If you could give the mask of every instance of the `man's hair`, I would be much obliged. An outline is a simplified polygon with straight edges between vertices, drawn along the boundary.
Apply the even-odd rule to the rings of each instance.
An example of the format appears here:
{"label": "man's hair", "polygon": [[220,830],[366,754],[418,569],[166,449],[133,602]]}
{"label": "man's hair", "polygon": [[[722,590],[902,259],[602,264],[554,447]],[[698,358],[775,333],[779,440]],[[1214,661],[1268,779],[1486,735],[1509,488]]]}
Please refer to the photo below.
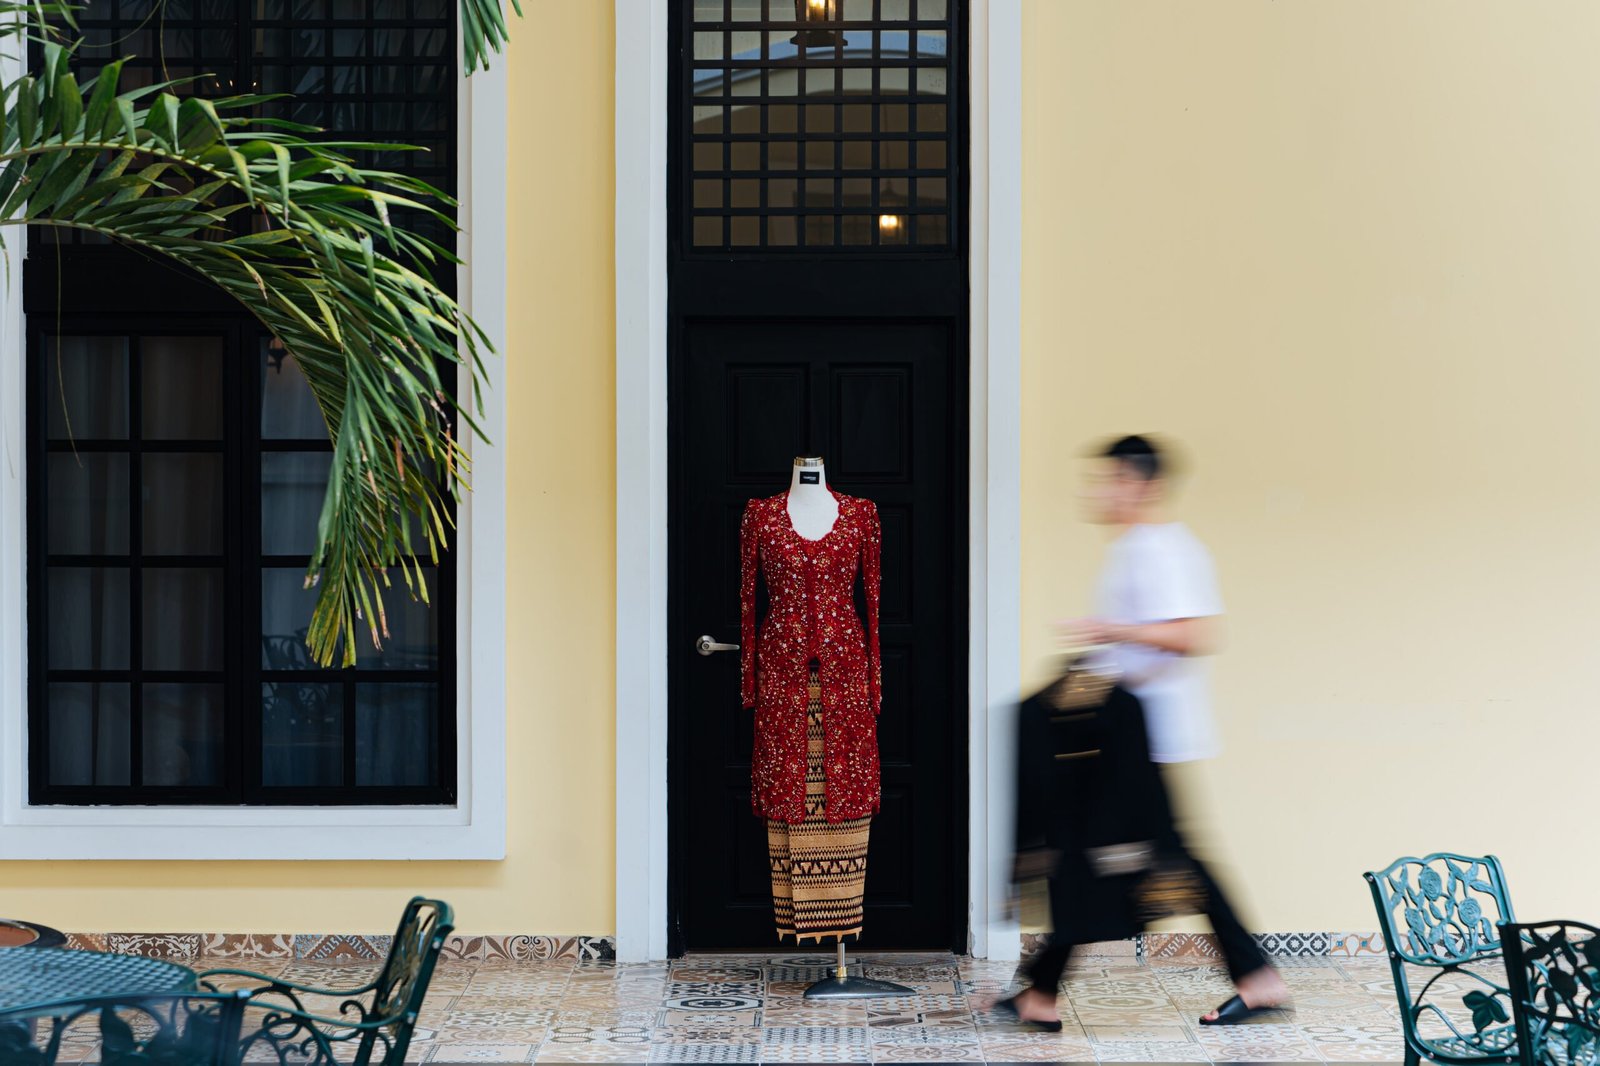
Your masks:
{"label": "man's hair", "polygon": [[1145,435],[1128,435],[1111,443],[1099,454],[1104,458],[1116,461],[1141,480],[1150,481],[1163,477],[1168,471],[1169,464],[1161,449]]}

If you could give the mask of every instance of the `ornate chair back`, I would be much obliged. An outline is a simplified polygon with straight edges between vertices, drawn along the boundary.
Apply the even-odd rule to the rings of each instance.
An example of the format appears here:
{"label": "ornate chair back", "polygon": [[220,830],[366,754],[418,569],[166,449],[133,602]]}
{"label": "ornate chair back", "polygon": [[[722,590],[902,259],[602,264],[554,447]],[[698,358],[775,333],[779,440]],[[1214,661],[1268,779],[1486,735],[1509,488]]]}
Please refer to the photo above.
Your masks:
{"label": "ornate chair back", "polygon": [[1563,1066],[1597,1066],[1600,1062],[1600,927],[1569,920],[1522,924],[1503,922],[1500,929],[1522,1063],[1529,1064],[1559,1064]]}
{"label": "ornate chair back", "polygon": [[[1403,857],[1382,870],[1366,873],[1391,966],[1406,1040],[1406,1061],[1413,1064],[1423,1058],[1451,1064],[1516,1061],[1515,1027],[1511,1025],[1507,991],[1479,971],[1502,956],[1497,923],[1514,919],[1501,865],[1495,856],[1478,857],[1436,852],[1421,858]],[[1467,988],[1459,1009],[1443,1003],[1444,995],[1456,993]],[[1413,990],[1411,969],[1419,970],[1420,986]]]}

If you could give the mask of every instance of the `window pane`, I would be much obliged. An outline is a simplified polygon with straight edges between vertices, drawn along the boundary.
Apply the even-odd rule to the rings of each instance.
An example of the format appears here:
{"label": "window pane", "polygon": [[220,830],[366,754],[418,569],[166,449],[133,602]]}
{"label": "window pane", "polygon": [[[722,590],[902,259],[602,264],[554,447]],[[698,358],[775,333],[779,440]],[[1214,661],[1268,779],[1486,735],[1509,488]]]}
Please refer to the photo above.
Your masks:
{"label": "window pane", "polygon": [[310,555],[315,547],[317,529],[332,460],[332,452],[274,452],[262,454],[262,551],[268,555]]}
{"label": "window pane", "polygon": [[223,782],[223,691],[221,685],[199,684],[148,684],[143,686],[142,700],[143,744],[142,770],[144,784],[160,786],[220,786]]}
{"label": "window pane", "polygon": [[152,336],[140,340],[142,437],[154,440],[217,440],[222,438],[224,420],[222,374],[223,370],[223,343],[220,337],[164,337]]}
{"label": "window pane", "polygon": [[328,429],[312,391],[293,355],[283,350],[272,350],[264,337],[261,341],[261,375],[260,382],[262,399],[261,434],[264,439],[328,439]]}
{"label": "window pane", "polygon": [[143,455],[142,517],[143,551],[145,555],[221,555],[224,551],[224,500],[222,455],[216,454],[185,454],[156,453]]}
{"label": "window pane", "polygon": [[47,433],[51,440],[127,439],[128,435],[128,345],[126,337],[62,336],[49,343],[49,356],[46,361]]}
{"label": "window pane", "polygon": [[129,664],[129,570],[120,568],[51,567],[48,572],[48,669],[126,669]]}
{"label": "window pane", "polygon": [[429,785],[437,780],[437,737],[438,685],[429,683],[358,684],[356,700],[356,785],[361,786]]}
{"label": "window pane", "polygon": [[47,550],[53,554],[127,554],[129,541],[128,459],[126,455],[95,453],[51,453],[48,458],[46,496],[48,501]]}
{"label": "window pane", "polygon": [[338,685],[286,681],[262,684],[262,781],[268,787],[299,786],[338,786],[343,784],[343,686]]}
{"label": "window pane", "polygon": [[314,665],[306,647],[305,639],[318,591],[304,588],[304,571],[299,568],[264,568],[262,572],[262,666],[267,669],[313,669]]}
{"label": "window pane", "polygon": [[[373,647],[370,634],[361,622],[357,627],[357,668],[416,669],[435,669],[438,665],[437,613],[431,604],[414,599],[398,571],[390,573],[392,585],[383,592],[381,600],[389,633],[381,650]],[[424,567],[423,574],[430,599],[436,598],[438,590],[437,571]]]}
{"label": "window pane", "polygon": [[156,567],[143,569],[142,641],[143,645],[142,666],[149,670],[221,670],[223,666],[224,616],[222,570],[213,568],[172,568]]}
{"label": "window pane", "polygon": [[49,781],[56,786],[125,785],[130,784],[130,686],[125,683],[84,683],[53,683],[48,686],[49,748]]}

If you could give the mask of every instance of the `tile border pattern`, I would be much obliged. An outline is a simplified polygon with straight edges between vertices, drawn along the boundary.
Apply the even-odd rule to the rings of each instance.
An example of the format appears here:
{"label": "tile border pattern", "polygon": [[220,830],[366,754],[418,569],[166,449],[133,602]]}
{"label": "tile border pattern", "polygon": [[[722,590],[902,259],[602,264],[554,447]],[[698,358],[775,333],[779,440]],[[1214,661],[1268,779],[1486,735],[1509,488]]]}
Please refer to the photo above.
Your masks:
{"label": "tile border pattern", "polygon": [[[67,947],[178,960],[201,958],[273,959],[337,962],[379,961],[388,955],[390,935],[327,934],[161,933],[69,933]],[[527,963],[566,960],[605,962],[616,960],[614,936],[523,935],[449,936],[442,958],[458,961]],[[1277,958],[1384,956],[1387,951],[1381,934],[1370,932],[1318,932],[1257,934],[1257,939],[1266,955]],[[1221,954],[1211,933],[1148,933],[1133,939],[1088,945],[1083,955],[1099,960],[1219,959]],[[1026,933],[1022,936],[1024,956],[1037,951],[1045,941],[1044,934]]]}
{"label": "tile border pattern", "polygon": [[[1256,939],[1265,954],[1274,958],[1317,958],[1326,957],[1385,956],[1387,951],[1381,932],[1318,932],[1257,933]],[[1214,935],[1207,933],[1146,933],[1134,939],[1088,945],[1082,954],[1096,960],[1121,957],[1141,960],[1190,958],[1215,960],[1221,957]],[[1023,955],[1031,955],[1046,942],[1046,934],[1026,933],[1022,936]]]}

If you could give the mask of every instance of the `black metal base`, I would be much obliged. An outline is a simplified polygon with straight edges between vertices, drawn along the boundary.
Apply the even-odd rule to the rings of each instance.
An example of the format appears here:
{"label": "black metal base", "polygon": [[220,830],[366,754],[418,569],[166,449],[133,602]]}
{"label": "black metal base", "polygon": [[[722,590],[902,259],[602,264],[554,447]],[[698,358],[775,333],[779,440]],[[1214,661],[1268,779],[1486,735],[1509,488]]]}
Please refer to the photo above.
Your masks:
{"label": "black metal base", "polygon": [[908,987],[891,982],[856,976],[833,976],[814,983],[804,993],[805,999],[848,999],[913,996],[916,992]]}

